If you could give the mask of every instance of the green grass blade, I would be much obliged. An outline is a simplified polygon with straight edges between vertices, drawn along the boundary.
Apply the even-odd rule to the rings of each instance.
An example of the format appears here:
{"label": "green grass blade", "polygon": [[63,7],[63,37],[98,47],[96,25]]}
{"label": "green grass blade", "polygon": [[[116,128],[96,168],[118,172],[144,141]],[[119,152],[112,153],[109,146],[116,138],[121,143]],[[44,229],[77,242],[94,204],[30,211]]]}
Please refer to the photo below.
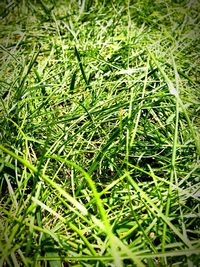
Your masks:
{"label": "green grass blade", "polygon": [[167,224],[170,229],[180,238],[189,249],[193,249],[193,247],[190,241],[187,237],[183,236],[183,234],[170,222],[169,218],[164,215],[156,206],[153,202],[147,195],[137,184],[131,177],[128,172],[126,172],[127,176],[127,178],[130,183],[135,189],[136,191],[140,193],[142,199],[143,198],[149,204],[154,212],[163,220],[165,224]]}

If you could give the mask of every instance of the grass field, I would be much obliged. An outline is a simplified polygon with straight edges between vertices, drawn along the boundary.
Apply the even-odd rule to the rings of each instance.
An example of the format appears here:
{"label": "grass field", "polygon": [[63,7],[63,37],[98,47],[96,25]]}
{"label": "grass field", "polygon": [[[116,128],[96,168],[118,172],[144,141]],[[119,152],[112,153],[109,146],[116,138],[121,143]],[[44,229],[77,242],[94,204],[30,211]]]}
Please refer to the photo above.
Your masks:
{"label": "grass field", "polygon": [[200,45],[199,25],[200,21],[200,5],[198,1],[140,0],[118,0],[106,1],[90,0],[76,1],[52,0],[4,1],[0,3],[1,24],[0,29],[0,52],[1,58],[0,81],[0,157],[0,266],[43,266],[50,267],[73,266],[120,267],[124,266],[177,267],[197,267],[200,261],[200,166],[199,162],[200,150],[200,81],[199,77],[200,71],[199,57]]}

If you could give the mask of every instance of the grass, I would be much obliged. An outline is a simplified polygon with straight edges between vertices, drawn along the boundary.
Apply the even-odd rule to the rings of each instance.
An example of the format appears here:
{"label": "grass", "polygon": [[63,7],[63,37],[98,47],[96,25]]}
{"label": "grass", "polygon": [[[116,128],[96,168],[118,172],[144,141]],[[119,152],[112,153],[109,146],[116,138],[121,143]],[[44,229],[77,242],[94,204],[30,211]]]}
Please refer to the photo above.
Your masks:
{"label": "grass", "polygon": [[0,266],[119,266],[157,267],[172,266],[197,266],[200,259],[199,198],[200,169],[199,108],[200,103],[198,54],[199,48],[199,19],[200,7],[198,1],[96,1],[16,1],[1,2],[1,74],[0,109],[1,137],[0,150],[1,155],[0,170]]}

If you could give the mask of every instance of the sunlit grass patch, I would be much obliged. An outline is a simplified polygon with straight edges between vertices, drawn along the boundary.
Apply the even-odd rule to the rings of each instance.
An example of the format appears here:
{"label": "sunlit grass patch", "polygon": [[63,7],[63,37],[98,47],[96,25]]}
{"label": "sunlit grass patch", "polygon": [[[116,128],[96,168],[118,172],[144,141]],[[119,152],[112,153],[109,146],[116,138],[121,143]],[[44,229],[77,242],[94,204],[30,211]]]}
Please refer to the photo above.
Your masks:
{"label": "sunlit grass patch", "polygon": [[1,140],[0,183],[0,266],[194,266],[198,266],[199,256],[199,157],[200,151],[199,126],[199,118],[198,37],[197,23],[199,19],[197,2],[188,1],[169,3],[161,1],[148,5],[141,1],[132,2],[116,1],[59,1],[13,2],[2,8],[1,54],[0,105]]}

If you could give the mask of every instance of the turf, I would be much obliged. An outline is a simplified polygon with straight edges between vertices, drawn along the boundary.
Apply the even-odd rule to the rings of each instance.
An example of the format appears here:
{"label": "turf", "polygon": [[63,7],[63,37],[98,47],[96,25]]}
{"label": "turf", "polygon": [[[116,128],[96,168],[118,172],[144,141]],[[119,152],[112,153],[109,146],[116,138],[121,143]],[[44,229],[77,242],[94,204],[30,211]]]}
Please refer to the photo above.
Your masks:
{"label": "turf", "polygon": [[0,51],[1,59],[0,82],[1,87],[0,94],[0,151],[1,155],[0,168],[0,266],[99,266],[139,266],[161,267],[168,266],[198,266],[200,259],[200,232],[199,203],[200,167],[199,163],[200,149],[199,131],[200,127],[199,53],[200,45],[199,35],[200,7],[198,1],[146,1],[142,0],[110,1],[85,0],[81,1],[32,1],[13,1],[1,1]]}

